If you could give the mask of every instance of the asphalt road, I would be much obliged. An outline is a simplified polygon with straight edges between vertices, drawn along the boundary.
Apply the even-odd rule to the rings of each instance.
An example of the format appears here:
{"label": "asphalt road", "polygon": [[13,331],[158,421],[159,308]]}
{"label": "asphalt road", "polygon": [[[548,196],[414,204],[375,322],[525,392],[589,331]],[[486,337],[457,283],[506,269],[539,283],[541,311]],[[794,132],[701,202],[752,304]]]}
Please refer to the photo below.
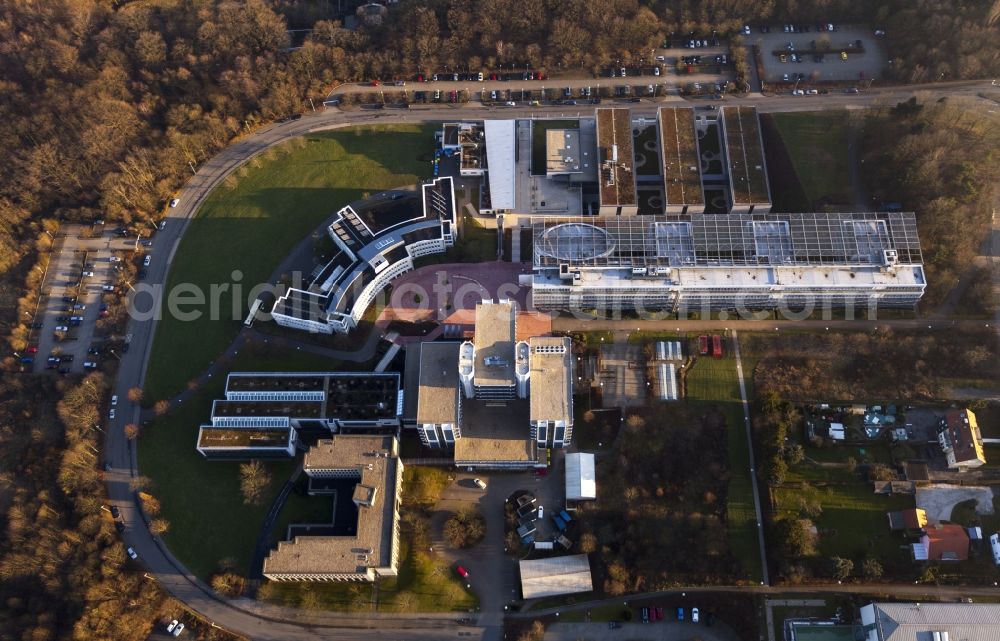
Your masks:
{"label": "asphalt road", "polygon": [[[230,602],[222,599],[189,574],[150,533],[129,483],[137,475],[136,452],[133,444],[124,437],[123,428],[126,423],[140,420],[140,406],[128,400],[128,389],[143,385],[155,328],[155,318],[132,318],[126,331],[132,335],[130,352],[123,357],[114,390],[119,397],[119,421],[107,432],[104,459],[112,468],[107,477],[109,501],[119,506],[126,526],[125,541],[139,554],[139,561],[165,589],[211,622],[252,638],[281,640],[331,638],[350,640],[384,636],[390,627],[394,639],[484,638],[485,628],[458,626],[450,614],[409,616],[369,615],[362,617],[332,613],[303,613],[245,601]],[[358,124],[494,117],[527,117],[533,115],[578,115],[593,114],[590,105],[568,110],[562,107],[491,109],[472,104],[466,108],[434,106],[420,109],[341,112],[335,109],[311,113],[298,120],[263,128],[230,146],[201,166],[179,194],[180,205],[169,210],[166,228],[158,233],[146,285],[164,284],[170,262],[190,218],[210,190],[247,159],[273,145],[311,131]],[[932,95],[977,97],[975,92],[989,88],[989,82],[960,82],[875,91],[854,95],[833,95],[809,98],[782,96],[767,98],[757,95],[727,99],[726,104],[755,104],[763,111],[798,111],[837,107],[860,107],[906,99],[916,91],[926,91]],[[636,114],[652,114],[661,103],[645,102],[628,104]],[[148,310],[149,301],[139,297],[139,310]],[[678,97],[663,102],[681,102]]]}

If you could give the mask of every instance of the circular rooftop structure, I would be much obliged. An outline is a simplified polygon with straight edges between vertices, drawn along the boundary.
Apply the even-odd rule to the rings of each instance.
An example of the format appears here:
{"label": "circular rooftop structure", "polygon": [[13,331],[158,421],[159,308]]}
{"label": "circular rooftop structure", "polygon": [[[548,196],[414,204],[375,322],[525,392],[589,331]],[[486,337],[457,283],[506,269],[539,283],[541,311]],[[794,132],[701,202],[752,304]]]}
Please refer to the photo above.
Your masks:
{"label": "circular rooftop structure", "polygon": [[576,261],[587,260],[605,257],[611,254],[615,247],[615,243],[608,232],[604,229],[591,224],[572,222],[557,225],[544,231],[541,236],[541,253],[556,259],[564,261]]}

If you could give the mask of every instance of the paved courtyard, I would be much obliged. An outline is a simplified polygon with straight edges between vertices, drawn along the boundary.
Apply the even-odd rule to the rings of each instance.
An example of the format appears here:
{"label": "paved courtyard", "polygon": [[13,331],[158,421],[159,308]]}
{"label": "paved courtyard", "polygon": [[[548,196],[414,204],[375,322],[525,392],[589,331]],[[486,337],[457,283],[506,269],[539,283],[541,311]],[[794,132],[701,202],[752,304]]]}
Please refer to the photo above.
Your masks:
{"label": "paved courtyard", "polygon": [[932,521],[941,521],[950,520],[953,507],[959,503],[972,499],[977,500],[976,511],[980,514],[990,514],[994,513],[993,500],[993,491],[988,487],[936,485],[928,488],[916,488],[916,507],[926,510],[928,518]]}
{"label": "paved courtyard", "polygon": [[[505,518],[504,511],[505,500],[515,491],[528,490],[536,496],[538,502],[549,510],[562,508],[565,504],[563,474],[558,472],[562,453],[557,453],[546,476],[539,477],[530,472],[451,472],[449,484],[435,508],[432,518],[433,551],[451,564],[460,564],[469,571],[469,584],[480,600],[479,625],[501,625],[505,605],[520,598],[519,580],[516,557],[507,554],[504,550]],[[452,549],[445,542],[443,536],[443,524],[451,514],[460,509],[474,505],[483,515],[486,522],[486,537],[480,544],[470,549]],[[487,491],[480,490],[474,483],[473,478],[479,478],[487,483]]]}
{"label": "paved courtyard", "polygon": [[394,320],[423,321],[429,320],[443,322],[457,310],[472,310],[480,300],[508,298],[515,300],[521,310],[527,309],[529,288],[520,286],[517,279],[526,270],[521,264],[496,261],[476,264],[460,263],[428,265],[403,275],[393,281],[391,294],[387,306],[379,315],[379,322]]}

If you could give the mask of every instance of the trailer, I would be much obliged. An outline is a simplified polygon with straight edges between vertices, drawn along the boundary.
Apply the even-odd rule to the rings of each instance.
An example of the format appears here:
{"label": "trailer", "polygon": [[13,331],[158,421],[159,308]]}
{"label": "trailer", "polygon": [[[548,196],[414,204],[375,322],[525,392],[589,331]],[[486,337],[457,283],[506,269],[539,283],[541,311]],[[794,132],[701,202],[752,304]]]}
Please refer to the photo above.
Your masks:
{"label": "trailer", "polygon": [[539,550],[553,550],[554,546],[553,542],[549,541],[534,541],[534,549]]}
{"label": "trailer", "polygon": [[699,339],[699,355],[707,355],[709,352],[709,337],[706,335],[700,335],[698,341]]}
{"label": "trailer", "polygon": [[722,358],[723,352],[722,339],[720,335],[712,335],[712,356],[715,358]]}
{"label": "trailer", "polygon": [[560,532],[565,531],[566,527],[566,523],[557,515],[552,515],[552,519],[557,528]]}
{"label": "trailer", "polygon": [[563,521],[567,524],[571,522],[572,520],[571,516],[568,513],[565,509],[561,510],[560,509],[559,515]]}

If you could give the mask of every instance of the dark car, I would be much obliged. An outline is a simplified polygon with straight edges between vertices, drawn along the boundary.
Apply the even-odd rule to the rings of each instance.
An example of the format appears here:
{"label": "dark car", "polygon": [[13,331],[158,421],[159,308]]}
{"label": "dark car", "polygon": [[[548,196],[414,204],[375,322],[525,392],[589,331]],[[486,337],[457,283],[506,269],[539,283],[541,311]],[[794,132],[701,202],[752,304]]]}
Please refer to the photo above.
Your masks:
{"label": "dark car", "polygon": [[124,533],[126,528],[124,523],[120,521],[115,521],[115,527],[118,532],[122,534]]}
{"label": "dark car", "polygon": [[71,303],[75,303],[76,302],[76,298],[72,296],[63,296],[62,301],[63,299],[63,302]]}
{"label": "dark car", "polygon": [[111,514],[114,519],[118,519],[120,516],[120,511],[118,507],[114,505],[110,505],[110,510]]}
{"label": "dark car", "polygon": [[33,329],[42,329],[43,327],[43,323],[39,322],[35,321],[37,322],[32,322],[30,326]]}
{"label": "dark car", "polygon": [[609,629],[619,629],[622,627],[621,626],[620,622],[616,621],[610,621],[609,624]]}

